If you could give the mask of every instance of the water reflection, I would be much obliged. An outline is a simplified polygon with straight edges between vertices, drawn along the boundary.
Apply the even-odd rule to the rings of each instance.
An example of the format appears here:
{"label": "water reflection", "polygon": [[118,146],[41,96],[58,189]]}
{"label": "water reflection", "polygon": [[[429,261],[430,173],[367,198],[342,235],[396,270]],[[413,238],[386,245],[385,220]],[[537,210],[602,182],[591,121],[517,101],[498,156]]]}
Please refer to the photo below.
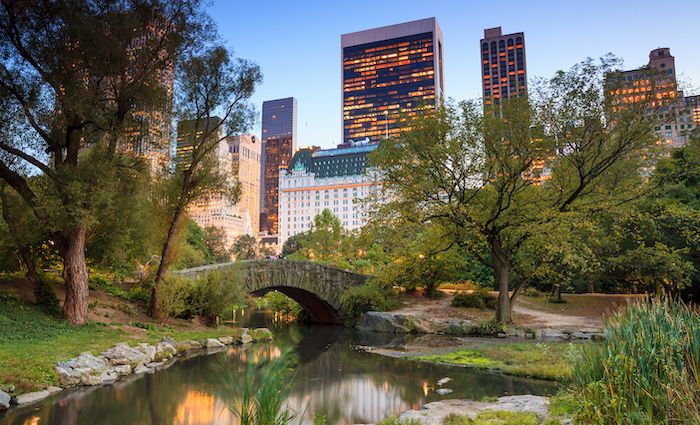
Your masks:
{"label": "water reflection", "polygon": [[[237,420],[219,395],[226,392],[221,386],[221,363],[237,372],[245,363],[277,358],[286,347],[293,347],[298,359],[292,393],[288,400],[289,406],[301,416],[297,422],[309,424],[314,413],[324,414],[330,424],[370,423],[431,401],[449,398],[474,398],[523,393],[543,394],[555,390],[551,384],[468,369],[418,363],[384,357],[354,350],[355,345],[365,342],[367,337],[340,327],[294,327],[275,328],[275,344],[246,348],[234,347],[216,354],[184,360],[157,374],[138,377],[106,387],[83,389],[60,395],[28,408],[13,410],[0,420],[0,424],[58,424],[62,425],[85,424],[122,424],[181,425],[238,424]],[[438,395],[436,381],[447,376],[453,378],[447,386],[454,391],[446,396]]]}

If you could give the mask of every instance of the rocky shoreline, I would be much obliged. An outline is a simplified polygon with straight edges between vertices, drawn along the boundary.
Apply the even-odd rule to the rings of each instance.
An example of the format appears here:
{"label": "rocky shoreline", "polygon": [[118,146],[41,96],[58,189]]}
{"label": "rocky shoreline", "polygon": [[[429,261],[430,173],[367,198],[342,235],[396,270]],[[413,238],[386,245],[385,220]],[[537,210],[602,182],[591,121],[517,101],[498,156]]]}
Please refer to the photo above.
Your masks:
{"label": "rocky shoreline", "polygon": [[166,337],[156,344],[139,343],[134,347],[125,342],[118,343],[96,356],[89,352],[84,352],[74,358],[55,364],[55,370],[59,378],[59,386],[50,386],[43,390],[11,396],[15,389],[9,386],[0,389],[0,411],[7,410],[13,405],[21,406],[37,402],[57,393],[74,387],[107,385],[128,377],[157,371],[171,366],[180,357],[186,358],[218,352],[230,345],[241,345],[272,340],[272,334],[267,328],[251,329],[243,328],[228,336],[198,340],[187,340],[179,341]]}

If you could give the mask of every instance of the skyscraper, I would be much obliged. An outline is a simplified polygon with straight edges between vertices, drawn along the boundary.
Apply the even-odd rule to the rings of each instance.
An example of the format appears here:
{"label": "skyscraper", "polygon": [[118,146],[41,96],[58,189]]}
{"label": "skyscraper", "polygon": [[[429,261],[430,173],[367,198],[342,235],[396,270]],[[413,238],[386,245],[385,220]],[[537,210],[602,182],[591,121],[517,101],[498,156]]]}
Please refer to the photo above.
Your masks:
{"label": "skyscraper", "polygon": [[435,17],[416,21],[341,35],[341,96],[343,120],[342,143],[367,139],[374,143],[386,137],[398,136],[401,132],[410,129],[407,120],[427,110],[433,110],[444,96],[443,63],[443,35]]}
{"label": "skyscraper", "polygon": [[296,124],[297,106],[295,97],[263,102],[262,115],[262,168],[261,185],[263,189],[261,195],[260,231],[270,234],[277,234],[278,230],[279,184],[279,171],[281,167],[286,167],[296,148]]}
{"label": "skyscraper", "polygon": [[232,175],[237,179],[240,186],[240,198],[237,206],[239,210],[239,214],[244,218],[244,222],[250,223],[251,232],[250,235],[254,236],[259,232],[260,198],[261,158],[261,142],[255,135],[246,134],[235,136],[227,139],[232,162]]}
{"label": "skyscraper", "polygon": [[527,77],[524,32],[503,35],[500,27],[484,29],[484,37],[480,42],[482,73],[483,100],[484,106],[500,104],[501,99],[523,95],[527,95]]}

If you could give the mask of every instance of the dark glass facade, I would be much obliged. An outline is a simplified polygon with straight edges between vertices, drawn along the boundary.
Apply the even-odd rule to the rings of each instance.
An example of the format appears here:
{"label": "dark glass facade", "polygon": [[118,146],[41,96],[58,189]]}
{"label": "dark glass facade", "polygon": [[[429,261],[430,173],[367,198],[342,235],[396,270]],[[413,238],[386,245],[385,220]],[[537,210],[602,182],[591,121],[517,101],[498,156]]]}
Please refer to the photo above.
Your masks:
{"label": "dark glass facade", "polygon": [[527,80],[524,32],[501,35],[501,27],[485,30],[485,38],[481,40],[481,54],[483,97],[484,106],[499,104],[501,99],[523,95],[527,95]]}
{"label": "dark glass facade", "polygon": [[377,148],[378,144],[365,145],[323,150],[302,149],[295,153],[290,162],[289,170],[303,169],[314,174],[316,178],[323,178],[344,177],[354,175],[360,175],[365,173],[369,166],[369,154]]}
{"label": "dark glass facade", "polygon": [[278,233],[279,183],[279,172],[280,168],[286,167],[294,152],[296,145],[296,98],[286,98],[263,102],[262,115],[262,148],[261,185],[262,189],[261,200],[260,231],[272,234]]}
{"label": "dark glass facade", "polygon": [[[418,21],[434,30],[342,47],[342,80],[343,142],[358,141],[368,138],[372,143],[388,137],[394,137],[409,129],[407,123],[411,118],[427,110],[433,110],[442,95],[442,39],[436,33],[436,24],[434,19]],[[360,40],[366,32],[372,37],[374,31],[381,35],[380,29],[357,33]],[[401,24],[387,28],[401,31],[402,26],[410,24]]]}
{"label": "dark glass facade", "polygon": [[204,134],[208,134],[212,137],[217,137],[215,131],[221,124],[221,119],[218,117],[209,117],[211,118],[200,120],[190,120],[178,121],[177,126],[176,157],[176,165],[185,169],[190,167],[192,160],[192,155],[194,146],[197,140],[201,139]]}

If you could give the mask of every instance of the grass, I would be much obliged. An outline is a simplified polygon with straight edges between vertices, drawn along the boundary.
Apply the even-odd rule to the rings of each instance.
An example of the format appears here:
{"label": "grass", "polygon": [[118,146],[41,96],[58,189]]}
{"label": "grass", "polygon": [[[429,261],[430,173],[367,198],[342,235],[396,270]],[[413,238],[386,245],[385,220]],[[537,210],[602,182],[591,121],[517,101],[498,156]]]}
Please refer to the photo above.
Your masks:
{"label": "grass", "polygon": [[444,354],[416,356],[411,358],[417,360],[451,364],[486,369],[497,370],[509,375],[561,381],[571,377],[571,354],[574,349],[574,345],[570,343],[481,343],[470,345],[462,349]]}
{"label": "grass", "polygon": [[128,342],[132,344],[143,342],[154,343],[166,335],[178,340],[191,339],[201,339],[207,337],[230,335],[232,331],[216,330],[179,331],[171,328],[155,327],[142,335],[136,336],[129,334],[118,325],[93,322],[79,327],[70,326],[65,320],[45,314],[42,310],[33,305],[24,303],[0,292],[0,384],[13,384],[16,388],[16,393],[34,391],[57,383],[57,377],[54,371],[54,363],[66,360],[88,350],[96,354],[120,342]]}

